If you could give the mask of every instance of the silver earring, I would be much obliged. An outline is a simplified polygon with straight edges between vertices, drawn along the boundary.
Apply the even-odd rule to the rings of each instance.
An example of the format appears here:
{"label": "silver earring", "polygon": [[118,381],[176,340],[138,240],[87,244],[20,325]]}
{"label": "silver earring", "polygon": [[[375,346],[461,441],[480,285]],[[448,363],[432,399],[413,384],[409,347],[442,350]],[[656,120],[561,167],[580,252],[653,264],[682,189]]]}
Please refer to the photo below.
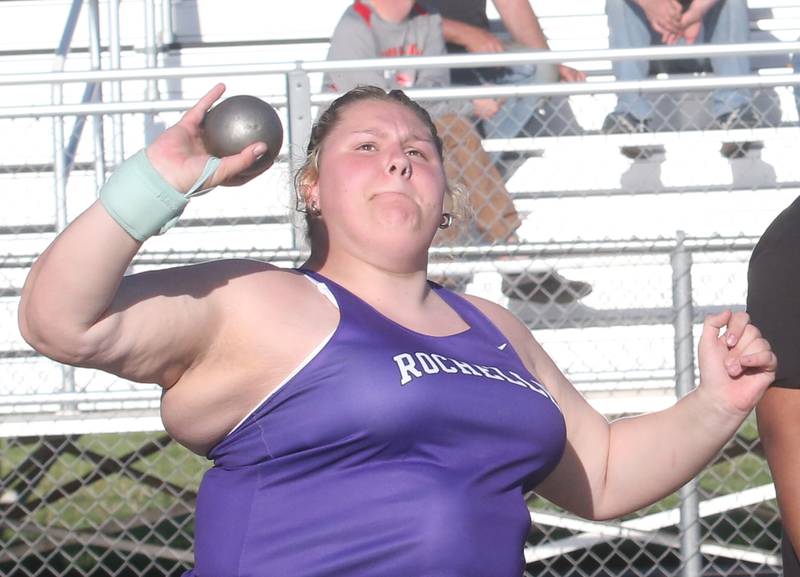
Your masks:
{"label": "silver earring", "polygon": [[443,213],[441,221],[437,228],[446,229],[451,226],[453,221],[453,217],[451,213]]}
{"label": "silver earring", "polygon": [[309,209],[312,215],[313,216],[317,217],[321,216],[321,210],[318,205],[316,200],[312,200],[309,205]]}

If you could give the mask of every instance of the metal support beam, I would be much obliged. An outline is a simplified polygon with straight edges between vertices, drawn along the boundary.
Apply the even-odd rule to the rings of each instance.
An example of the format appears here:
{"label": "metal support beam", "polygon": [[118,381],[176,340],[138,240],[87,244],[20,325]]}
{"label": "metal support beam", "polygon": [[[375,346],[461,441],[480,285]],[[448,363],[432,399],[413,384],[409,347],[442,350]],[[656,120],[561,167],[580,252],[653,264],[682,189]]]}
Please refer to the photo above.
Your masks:
{"label": "metal support beam", "polygon": [[[288,103],[287,114],[289,126],[289,131],[288,135],[289,165],[290,174],[295,174],[304,161],[304,154],[311,131],[312,124],[311,109],[311,94],[308,74],[298,68],[287,75],[287,91]],[[302,247],[304,240],[301,232],[304,228],[300,222],[300,214],[295,212],[296,223],[298,226],[293,227],[293,248]],[[291,201],[290,206],[295,205]]]}
{"label": "metal support beam", "polygon": [[[673,309],[675,313],[674,332],[676,393],[679,399],[688,394],[695,388],[695,379],[692,290],[691,276],[692,258],[691,254],[684,245],[685,234],[679,230],[676,237],[677,244],[671,257]],[[680,548],[682,560],[682,577],[698,577],[702,576],[701,533],[699,510],[698,481],[693,479],[679,490],[680,504]]]}
{"label": "metal support beam", "polygon": [[[108,16],[110,69],[115,70],[121,70],[120,15],[119,8],[120,0],[110,0],[108,4],[109,9]],[[123,121],[121,113],[111,115],[113,131],[112,146],[112,160],[115,167],[124,159],[124,144]],[[111,100],[115,103],[120,103],[122,99],[122,84],[120,80],[111,81]]]}

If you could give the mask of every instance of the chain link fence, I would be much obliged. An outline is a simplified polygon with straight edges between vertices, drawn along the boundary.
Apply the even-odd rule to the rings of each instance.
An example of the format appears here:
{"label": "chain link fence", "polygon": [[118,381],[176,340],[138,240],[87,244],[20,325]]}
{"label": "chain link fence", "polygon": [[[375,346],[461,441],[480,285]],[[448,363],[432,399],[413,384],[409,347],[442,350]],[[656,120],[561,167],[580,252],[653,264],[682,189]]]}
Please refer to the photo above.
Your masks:
{"label": "chain link fence", "polygon": [[[797,116],[789,81],[753,90],[757,124],[725,128],[714,122],[709,90],[646,91],[656,111],[650,132],[631,134],[602,128],[615,99],[611,90],[557,87],[554,94],[528,94],[534,114],[513,139],[486,138],[480,121],[468,113],[436,120],[451,151],[460,150],[447,168],[451,182],[463,188],[458,233],[439,240],[431,251],[431,276],[451,287],[479,294],[507,306],[527,324],[564,372],[599,410],[612,419],[668,406],[676,399],[676,381],[695,380],[693,353],[704,313],[744,306],[747,260],[760,232],[797,195]],[[54,111],[37,118],[33,110],[0,118],[5,138],[0,176],[6,183],[0,258],[0,444],[0,573],[11,576],[88,575],[177,575],[192,563],[193,510],[199,481],[210,463],[171,442],[159,425],[157,387],[123,381],[96,371],[64,367],[34,354],[15,330],[19,293],[32,260],[57,233],[59,210],[70,220],[95,199],[97,150],[82,140],[58,199],[54,155],[53,122],[63,117],[68,135],[75,114]],[[531,494],[528,498],[533,527],[524,553],[528,575],[587,577],[613,575],[778,575],[780,528],[772,485],[752,418],[690,488],[628,518],[602,524],[574,518]],[[150,241],[134,262],[133,271],[231,256],[261,258],[291,266],[301,262],[304,251],[291,185],[291,169],[302,147],[298,135],[314,111],[295,107],[291,88],[280,99],[279,111],[290,138],[275,168],[237,190],[220,190],[192,202],[176,230]],[[126,155],[144,144],[153,125],[168,126],[178,118],[174,110],[144,114],[133,104],[124,117]],[[99,108],[106,148],[117,142],[113,115]],[[327,96],[306,93],[303,102],[323,106]],[[448,97],[468,101],[469,93],[452,88]],[[734,143],[733,153],[721,154],[724,143]],[[181,93],[191,100],[200,90]]]}

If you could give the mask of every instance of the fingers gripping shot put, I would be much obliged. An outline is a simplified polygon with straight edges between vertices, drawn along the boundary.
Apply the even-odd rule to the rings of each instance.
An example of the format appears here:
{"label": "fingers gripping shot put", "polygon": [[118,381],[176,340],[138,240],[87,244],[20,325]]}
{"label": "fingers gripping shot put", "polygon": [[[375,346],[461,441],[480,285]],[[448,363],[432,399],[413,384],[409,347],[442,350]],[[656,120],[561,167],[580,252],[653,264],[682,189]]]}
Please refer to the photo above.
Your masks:
{"label": "fingers gripping shot put", "polygon": [[305,160],[294,179],[300,207],[304,205],[312,253],[302,266],[294,270],[255,260],[227,259],[125,275],[142,242],[164,231],[180,214],[194,188],[247,183],[259,156],[276,153],[268,139],[221,156],[212,171],[203,118],[225,89],[219,84],[145,150],[121,164],[103,188],[101,198],[70,224],[35,261],[23,290],[19,316],[21,334],[35,349],[60,362],[105,370],[126,379],[161,385],[163,425],[176,441],[213,461],[199,488],[195,521],[195,566],[186,575],[377,577],[519,577],[524,571],[523,547],[531,525],[524,494],[531,489],[572,513],[592,519],[617,518],[665,497],[699,472],[736,431],[772,380],[777,361],[768,344],[745,314],[726,312],[706,319],[699,347],[700,386],[666,410],[609,422],[582,397],[523,324],[502,306],[474,296],[457,294],[427,279],[428,250],[442,221],[449,190],[443,167],[443,144],[428,113],[402,92],[361,86],[333,100],[312,129]]}
{"label": "fingers gripping shot put", "polygon": [[[142,242],[154,234],[162,234],[175,224],[192,197],[207,193],[218,185],[233,186],[242,184],[265,171],[271,166],[279,151],[283,140],[282,126],[276,112],[268,103],[252,96],[237,96],[228,99],[206,112],[225,89],[221,83],[211,91],[174,126],[148,148],[139,152],[118,168],[100,192],[100,200],[108,213],[136,240]],[[160,169],[177,158],[173,144],[187,147],[181,153],[189,152],[184,169],[168,176]],[[202,169],[190,185],[191,174],[202,163]],[[134,194],[131,188],[144,184],[143,193]]]}

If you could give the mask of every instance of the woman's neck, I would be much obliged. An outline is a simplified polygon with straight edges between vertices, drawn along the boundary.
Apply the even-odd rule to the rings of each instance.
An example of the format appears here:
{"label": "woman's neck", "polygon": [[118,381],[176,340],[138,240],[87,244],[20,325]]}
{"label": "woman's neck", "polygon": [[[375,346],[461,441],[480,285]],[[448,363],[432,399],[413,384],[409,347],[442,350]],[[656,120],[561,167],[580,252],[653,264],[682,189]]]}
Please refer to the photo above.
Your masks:
{"label": "woman's neck", "polygon": [[319,273],[344,287],[370,303],[395,302],[407,307],[420,306],[427,296],[429,289],[427,282],[427,262],[423,261],[416,266],[398,267],[397,262],[390,259],[376,259],[372,261],[365,260],[348,255],[326,253],[323,257],[314,251],[303,266]]}

